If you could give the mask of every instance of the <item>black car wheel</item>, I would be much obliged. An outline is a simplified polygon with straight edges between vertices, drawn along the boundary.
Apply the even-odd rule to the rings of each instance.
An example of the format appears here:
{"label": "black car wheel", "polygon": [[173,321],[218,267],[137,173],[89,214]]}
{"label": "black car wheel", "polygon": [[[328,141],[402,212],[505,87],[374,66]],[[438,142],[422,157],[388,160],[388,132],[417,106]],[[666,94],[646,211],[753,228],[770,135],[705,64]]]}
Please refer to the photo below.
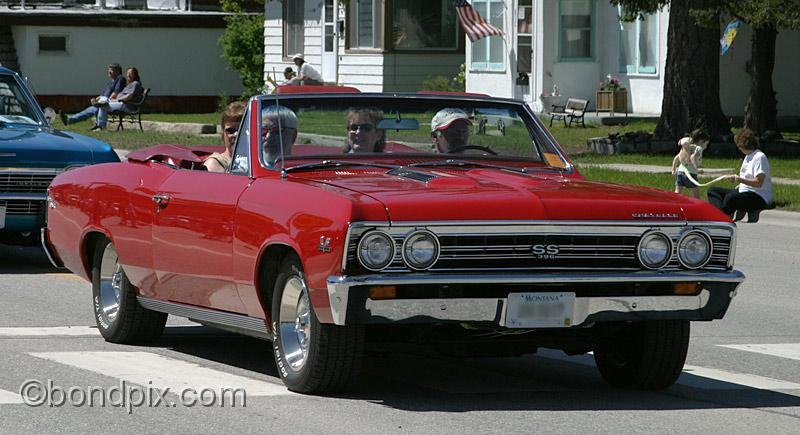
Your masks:
{"label": "black car wheel", "polygon": [[93,305],[96,323],[101,334],[106,341],[117,343],[132,343],[152,341],[160,336],[163,331],[166,320],[167,314],[146,309],[141,306],[136,299],[136,292],[118,261],[116,250],[109,240],[104,238],[96,244],[92,266]]}
{"label": "black car wheel", "polygon": [[649,390],[662,389],[672,385],[678,378],[683,368],[688,350],[690,330],[689,321],[677,320],[663,320],[659,321],[633,322],[625,325],[613,337],[603,340],[594,351],[595,360],[602,377],[610,384],[618,387]]}
{"label": "black car wheel", "polygon": [[273,293],[271,313],[274,334],[273,351],[278,371],[286,387],[293,391],[312,394],[336,391],[346,388],[357,375],[363,355],[364,333],[363,327],[355,326],[339,326],[319,323],[309,298],[309,294],[301,264],[296,256],[291,255],[283,260]]}

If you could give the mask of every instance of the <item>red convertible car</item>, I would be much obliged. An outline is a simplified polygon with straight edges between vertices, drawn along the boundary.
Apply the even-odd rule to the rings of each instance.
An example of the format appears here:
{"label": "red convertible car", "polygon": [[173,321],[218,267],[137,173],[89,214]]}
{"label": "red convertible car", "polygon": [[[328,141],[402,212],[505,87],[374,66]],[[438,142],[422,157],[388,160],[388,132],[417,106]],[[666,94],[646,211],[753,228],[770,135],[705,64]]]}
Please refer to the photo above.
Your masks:
{"label": "red convertible car", "polygon": [[153,340],[162,332],[167,314],[186,317],[200,323],[271,340],[278,372],[289,390],[314,394],[345,388],[355,379],[366,346],[394,339],[429,342],[442,351],[465,355],[518,355],[535,352],[540,347],[560,349],[569,354],[593,352],[600,373],[611,385],[654,390],[673,384],[682,370],[688,347],[690,322],[722,318],[745,275],[733,268],[737,227],[726,215],[702,201],[654,189],[586,181],[525,103],[476,95],[330,93],[286,94],[253,97],[248,103],[227,173],[207,172],[201,164],[213,148],[161,145],[130,153],[126,162],[95,165],[59,174],[49,188],[46,241],[53,260],[93,283],[93,305],[98,328],[106,340],[123,344]]}

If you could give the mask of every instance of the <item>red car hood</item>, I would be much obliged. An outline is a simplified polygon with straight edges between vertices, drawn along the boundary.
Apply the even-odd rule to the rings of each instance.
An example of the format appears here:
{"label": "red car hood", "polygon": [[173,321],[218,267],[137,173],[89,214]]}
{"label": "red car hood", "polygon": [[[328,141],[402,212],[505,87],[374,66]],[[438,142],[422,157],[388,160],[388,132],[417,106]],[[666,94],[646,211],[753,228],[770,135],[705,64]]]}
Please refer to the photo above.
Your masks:
{"label": "red car hood", "polygon": [[365,194],[381,202],[386,206],[390,219],[395,221],[467,220],[724,220],[725,216],[703,202],[669,192],[634,186],[590,182],[556,176],[541,176],[481,168],[468,170],[433,170],[415,169],[411,174],[393,175],[383,170],[340,169],[333,171],[313,172],[292,174],[294,179],[320,183]]}

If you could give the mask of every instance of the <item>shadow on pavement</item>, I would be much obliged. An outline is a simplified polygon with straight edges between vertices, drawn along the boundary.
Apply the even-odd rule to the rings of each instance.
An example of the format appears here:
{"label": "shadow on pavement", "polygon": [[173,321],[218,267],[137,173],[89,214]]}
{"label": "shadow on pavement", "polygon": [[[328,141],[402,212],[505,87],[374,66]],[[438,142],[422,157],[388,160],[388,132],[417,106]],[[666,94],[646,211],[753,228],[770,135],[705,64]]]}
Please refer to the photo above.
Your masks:
{"label": "shadow on pavement", "polygon": [[[662,410],[800,407],[800,397],[790,394],[753,388],[738,384],[702,378],[684,372],[678,384],[661,391],[641,391],[617,389],[604,382],[588,356],[552,358],[554,351],[544,350],[542,354],[508,358],[460,358],[430,355],[427,351],[412,352],[402,354],[368,352],[358,382],[347,392],[332,396],[353,400],[367,401],[395,409],[419,412],[463,412],[487,410]],[[269,342],[201,326],[170,327],[155,346],[262,374],[272,382],[280,383]],[[701,389],[691,385],[705,385]]]}
{"label": "shadow on pavement", "polygon": [[0,274],[31,274],[54,273],[71,273],[68,269],[56,268],[52,266],[42,248],[38,246],[20,246],[4,245],[0,244]]}

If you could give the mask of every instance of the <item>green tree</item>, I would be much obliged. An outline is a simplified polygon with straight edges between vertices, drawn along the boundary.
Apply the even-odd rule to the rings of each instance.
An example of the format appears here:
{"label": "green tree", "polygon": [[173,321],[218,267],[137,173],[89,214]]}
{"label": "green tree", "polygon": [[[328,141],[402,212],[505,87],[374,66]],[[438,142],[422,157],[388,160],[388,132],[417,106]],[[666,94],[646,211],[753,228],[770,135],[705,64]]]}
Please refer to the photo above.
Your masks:
{"label": "green tree", "polygon": [[[221,0],[223,11],[232,13],[225,17],[226,29],[218,41],[223,49],[223,57],[240,76],[243,87],[243,97],[248,97],[262,92],[264,84],[264,14],[244,13],[243,0]],[[261,4],[263,9],[263,0],[256,1]]]}
{"label": "green tree", "polygon": [[768,130],[778,132],[777,117],[777,101],[772,79],[775,63],[775,48],[779,29],[800,29],[800,3],[796,0],[718,0],[711,6],[746,23],[752,29],[751,44],[751,57],[747,70],[750,77],[750,92],[745,108],[744,126],[760,134]]}
{"label": "green tree", "polygon": [[610,0],[613,5],[623,5],[627,15],[622,19],[633,20],[640,14],[653,13],[667,5],[670,6],[669,25],[667,39],[667,52],[661,115],[655,131],[657,137],[677,139],[687,132],[695,128],[705,128],[714,138],[730,134],[730,125],[721,108],[719,93],[719,18],[709,17],[707,9],[699,10],[697,6],[708,7],[705,0]]}

